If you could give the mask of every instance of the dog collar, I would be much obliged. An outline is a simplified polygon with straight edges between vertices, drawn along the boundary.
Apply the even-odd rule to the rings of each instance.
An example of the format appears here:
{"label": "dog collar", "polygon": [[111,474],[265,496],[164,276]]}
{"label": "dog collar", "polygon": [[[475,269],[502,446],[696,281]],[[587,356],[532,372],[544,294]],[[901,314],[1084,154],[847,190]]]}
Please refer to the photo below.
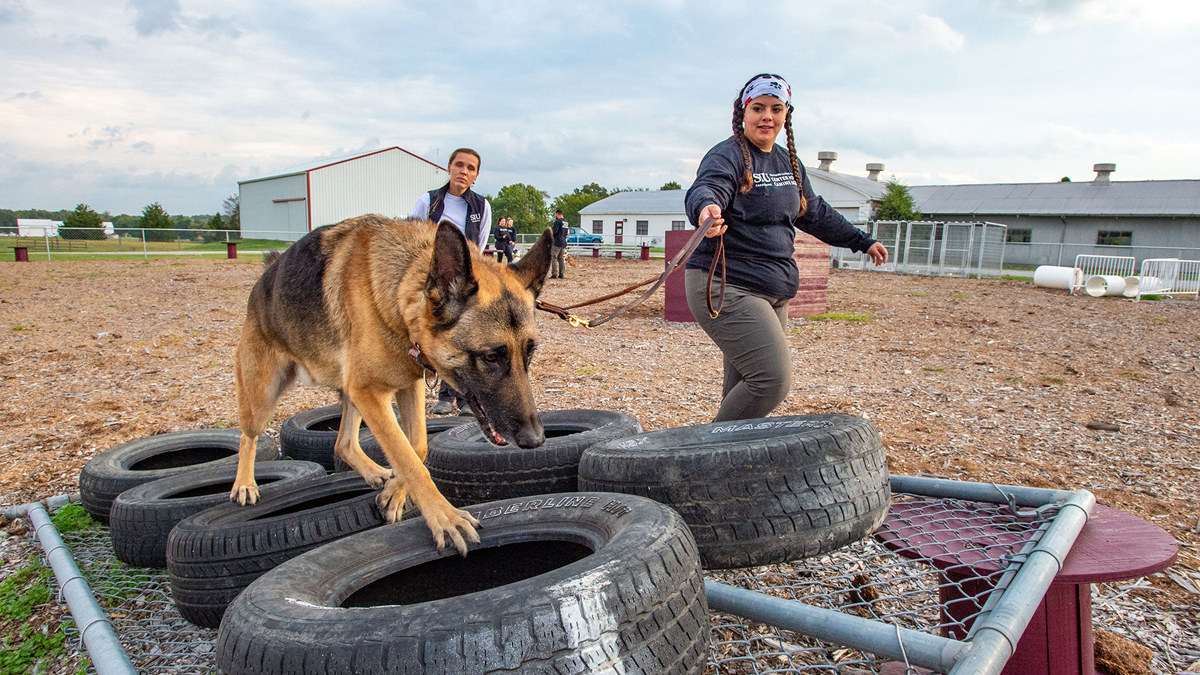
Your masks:
{"label": "dog collar", "polygon": [[413,362],[425,370],[436,374],[436,370],[423,359],[423,355],[420,347],[418,343],[410,341],[411,346],[408,353]]}

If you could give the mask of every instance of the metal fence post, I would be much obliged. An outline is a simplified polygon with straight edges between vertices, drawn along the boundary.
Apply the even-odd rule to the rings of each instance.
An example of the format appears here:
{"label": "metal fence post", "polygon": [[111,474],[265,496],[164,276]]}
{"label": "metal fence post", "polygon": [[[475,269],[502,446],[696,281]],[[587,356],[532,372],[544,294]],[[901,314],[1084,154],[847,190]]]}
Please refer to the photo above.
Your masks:
{"label": "metal fence post", "polygon": [[49,233],[48,228],[43,230],[45,241],[48,263],[51,259],[51,253],[49,241]]}
{"label": "metal fence post", "polygon": [[141,233],[143,244],[144,260],[148,261],[148,254],[146,246],[146,237],[145,228],[141,228]]}

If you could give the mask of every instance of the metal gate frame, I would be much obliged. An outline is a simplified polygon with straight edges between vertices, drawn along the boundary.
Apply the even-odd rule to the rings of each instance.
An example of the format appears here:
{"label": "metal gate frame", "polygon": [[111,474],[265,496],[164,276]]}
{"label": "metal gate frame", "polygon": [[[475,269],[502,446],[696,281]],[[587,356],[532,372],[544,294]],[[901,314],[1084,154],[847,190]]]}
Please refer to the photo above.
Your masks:
{"label": "metal gate frame", "polygon": [[1057,506],[1058,511],[1041,537],[1032,541],[1009,565],[985,604],[967,639],[961,641],[810,605],[797,600],[787,600],[709,580],[706,585],[709,608],[826,641],[950,675],[996,675],[1002,671],[1090,515],[1096,499],[1088,490],[1068,491],[901,476],[891,476],[892,491],[939,498],[960,499],[1033,508]]}

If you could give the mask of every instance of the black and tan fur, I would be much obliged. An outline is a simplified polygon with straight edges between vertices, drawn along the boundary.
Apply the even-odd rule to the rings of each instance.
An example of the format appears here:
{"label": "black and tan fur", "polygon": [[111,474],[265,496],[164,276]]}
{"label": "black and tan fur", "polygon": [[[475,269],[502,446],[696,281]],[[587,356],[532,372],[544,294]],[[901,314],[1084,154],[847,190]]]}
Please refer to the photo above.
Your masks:
{"label": "black and tan fur", "polygon": [[[450,542],[465,556],[467,540],[478,542],[473,516],[452,506],[438,491],[426,470],[425,391],[423,371],[408,354],[414,343],[420,346],[423,360],[466,397],[481,429],[493,431],[491,438],[526,448],[542,445],[545,436],[534,403],[527,369],[535,346],[535,300],[549,271],[551,240],[548,230],[521,260],[506,267],[483,255],[449,221],[437,226],[426,220],[397,220],[371,214],[314,230],[269,264],[252,291],[236,357],[237,405],[242,432],[238,470],[230,498],[242,504],[254,503],[259,495],[254,479],[255,438],[268,426],[279,397],[297,379],[339,390],[343,411],[335,452],[381,492],[377,500],[389,523],[399,519],[407,496],[419,508],[440,547]],[[383,448],[392,470],[379,466],[361,451],[356,430],[364,419]],[[400,410],[400,425],[391,411],[393,398]]]}

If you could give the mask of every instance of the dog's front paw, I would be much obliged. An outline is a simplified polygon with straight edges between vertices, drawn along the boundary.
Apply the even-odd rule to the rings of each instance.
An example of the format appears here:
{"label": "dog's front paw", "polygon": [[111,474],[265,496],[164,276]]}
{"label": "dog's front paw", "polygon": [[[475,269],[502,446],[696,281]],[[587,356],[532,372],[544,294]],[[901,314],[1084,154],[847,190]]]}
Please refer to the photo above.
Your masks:
{"label": "dog's front paw", "polygon": [[247,504],[255,504],[259,497],[259,493],[257,485],[253,483],[242,485],[235,482],[230,494],[230,500],[235,501],[244,506]]}
{"label": "dog's front paw", "polygon": [[377,504],[387,523],[397,522],[401,519],[407,496],[407,492],[398,478],[393,477],[385,481],[382,490],[376,499]]}
{"label": "dog's front paw", "polygon": [[384,468],[373,462],[370,463],[374,466],[374,470],[369,469],[365,472],[360,472],[367,484],[373,489],[381,489],[394,474],[390,469]]}
{"label": "dog's front paw", "polygon": [[479,525],[478,521],[466,511],[455,508],[443,499],[443,508],[422,508],[422,513],[439,549],[444,548],[451,542],[463,558],[467,555],[467,541],[474,543],[480,543],[480,538],[474,528]]}

